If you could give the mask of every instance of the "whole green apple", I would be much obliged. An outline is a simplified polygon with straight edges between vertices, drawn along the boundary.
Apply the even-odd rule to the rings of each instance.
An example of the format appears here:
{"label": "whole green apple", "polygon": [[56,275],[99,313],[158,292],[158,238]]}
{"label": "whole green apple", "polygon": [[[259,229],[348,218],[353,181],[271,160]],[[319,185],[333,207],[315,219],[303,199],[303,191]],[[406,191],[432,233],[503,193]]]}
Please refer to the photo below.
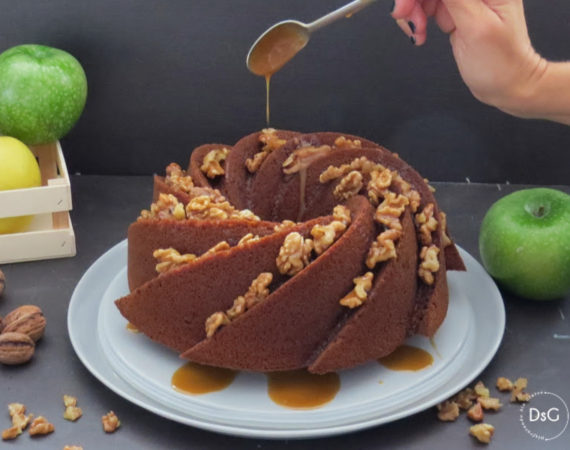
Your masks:
{"label": "whole green apple", "polygon": [[504,287],[521,297],[538,300],[546,300],[560,298],[570,293],[570,196],[560,191],[547,188],[535,188],[517,191],[506,196],[494,203],[485,216],[481,226],[479,238],[479,249],[483,264],[489,273]]}
{"label": "whole green apple", "polygon": [[30,44],[13,47],[0,54],[0,133],[17,138],[28,145],[45,144],[59,139],[69,132],[81,115],[85,104],[87,93],[87,83],[85,74],[81,65],[73,56],[62,50],[40,45]]}

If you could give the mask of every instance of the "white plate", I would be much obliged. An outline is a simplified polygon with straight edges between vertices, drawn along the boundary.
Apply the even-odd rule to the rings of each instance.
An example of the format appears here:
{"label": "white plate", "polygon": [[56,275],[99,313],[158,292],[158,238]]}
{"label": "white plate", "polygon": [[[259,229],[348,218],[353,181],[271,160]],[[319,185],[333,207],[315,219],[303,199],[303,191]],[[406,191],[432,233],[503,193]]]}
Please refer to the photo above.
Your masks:
{"label": "white plate", "polygon": [[450,303],[448,315],[434,338],[435,348],[426,338],[412,337],[408,343],[428,350],[434,357],[434,363],[426,369],[416,372],[394,372],[374,362],[356,369],[340,372],[341,388],[334,400],[320,408],[312,410],[290,410],[275,404],[268,398],[266,377],[262,374],[240,373],[232,385],[223,391],[198,396],[186,395],[173,390],[170,383],[172,373],[183,364],[177,355],[151,341],[143,335],[127,332],[125,320],[114,306],[114,300],[128,293],[126,274],[127,242],[123,241],[101,256],[82,277],[73,294],[68,313],[68,328],[72,344],[78,356],[91,373],[112,390],[126,399],[161,416],[186,424],[213,431],[242,436],[269,438],[297,438],[327,436],[354,431],[389,422],[424,410],[451,396],[466,385],[483,370],[497,351],[504,331],[505,315],[502,299],[494,283],[474,258],[460,248],[468,272],[448,272]]}

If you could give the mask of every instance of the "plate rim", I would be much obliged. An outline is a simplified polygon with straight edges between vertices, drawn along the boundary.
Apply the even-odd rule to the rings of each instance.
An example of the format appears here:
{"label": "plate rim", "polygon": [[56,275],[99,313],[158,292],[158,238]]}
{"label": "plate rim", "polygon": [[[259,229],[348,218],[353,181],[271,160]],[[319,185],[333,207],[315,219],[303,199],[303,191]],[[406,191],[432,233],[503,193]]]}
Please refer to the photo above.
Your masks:
{"label": "plate rim", "polygon": [[[92,375],[112,391],[123,398],[155,414],[176,422],[210,431],[237,436],[255,438],[282,439],[314,438],[337,435],[361,430],[407,417],[429,408],[446,399],[467,385],[485,369],[495,355],[501,344],[505,329],[506,316],[503,299],[496,285],[477,260],[461,247],[457,246],[468,267],[472,269],[475,277],[482,277],[494,294],[493,298],[497,313],[496,318],[499,332],[487,349],[483,358],[478,360],[475,368],[460,382],[454,382],[458,373],[452,375],[449,383],[453,388],[451,395],[449,387],[435,396],[432,392],[410,404],[406,404],[390,413],[351,424],[298,429],[260,428],[253,426],[248,427],[218,423],[190,416],[185,413],[169,408],[128,385],[124,379],[116,373],[104,354],[97,337],[95,344],[97,356],[93,356],[92,352],[84,353],[79,330],[86,327],[77,327],[75,323],[76,310],[82,300],[78,300],[95,272],[110,259],[114,262],[113,266],[122,267],[122,262],[126,260],[126,251],[121,251],[127,247],[126,239],[114,245],[93,262],[76,285],[70,300],[67,319],[68,331],[73,349],[82,363]],[[108,284],[100,283],[101,299]],[[111,372],[119,382],[110,378],[105,372]],[[469,303],[473,308],[473,301],[466,292]],[[96,313],[99,311],[100,300],[96,305]],[[96,338],[96,319],[93,332]],[[90,296],[95,297],[97,293],[92,291]],[[100,355],[101,362],[96,362]]]}

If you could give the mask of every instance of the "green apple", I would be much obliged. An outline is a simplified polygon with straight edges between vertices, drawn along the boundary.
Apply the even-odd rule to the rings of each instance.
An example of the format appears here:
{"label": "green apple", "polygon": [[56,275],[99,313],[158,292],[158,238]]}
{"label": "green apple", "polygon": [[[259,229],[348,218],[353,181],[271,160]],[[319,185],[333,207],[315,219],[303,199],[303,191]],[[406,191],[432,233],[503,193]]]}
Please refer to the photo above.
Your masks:
{"label": "green apple", "polygon": [[[39,167],[35,157],[28,147],[23,143],[15,138],[4,136],[0,136],[0,191],[41,186],[41,175]],[[17,232],[25,229],[30,223],[32,216],[19,216],[19,217],[0,218],[0,234]]]}
{"label": "green apple", "polygon": [[74,57],[65,51],[41,45],[30,44],[13,47],[0,54],[0,134],[12,136],[30,145],[49,143],[59,139],[69,132],[81,115],[85,104],[87,93],[87,83],[85,74],[81,65]]}
{"label": "green apple", "polygon": [[535,188],[521,190],[510,194],[495,202],[485,216],[481,226],[479,238],[479,249],[483,264],[487,270],[503,287],[521,297],[538,300],[549,300],[563,297],[570,292],[570,196],[560,191],[547,188]]}

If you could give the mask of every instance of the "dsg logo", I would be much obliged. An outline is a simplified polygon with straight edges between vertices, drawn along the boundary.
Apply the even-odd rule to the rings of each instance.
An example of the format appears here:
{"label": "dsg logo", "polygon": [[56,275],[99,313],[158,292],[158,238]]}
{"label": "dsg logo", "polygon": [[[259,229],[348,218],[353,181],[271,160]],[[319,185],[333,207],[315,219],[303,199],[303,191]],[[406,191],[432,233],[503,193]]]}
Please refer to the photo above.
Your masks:
{"label": "dsg logo", "polygon": [[564,400],[556,394],[549,392],[538,392],[531,395],[532,404],[524,403],[520,409],[520,421],[524,429],[534,438],[544,441],[550,441],[559,437],[565,432],[570,420],[570,415],[568,407]]}

